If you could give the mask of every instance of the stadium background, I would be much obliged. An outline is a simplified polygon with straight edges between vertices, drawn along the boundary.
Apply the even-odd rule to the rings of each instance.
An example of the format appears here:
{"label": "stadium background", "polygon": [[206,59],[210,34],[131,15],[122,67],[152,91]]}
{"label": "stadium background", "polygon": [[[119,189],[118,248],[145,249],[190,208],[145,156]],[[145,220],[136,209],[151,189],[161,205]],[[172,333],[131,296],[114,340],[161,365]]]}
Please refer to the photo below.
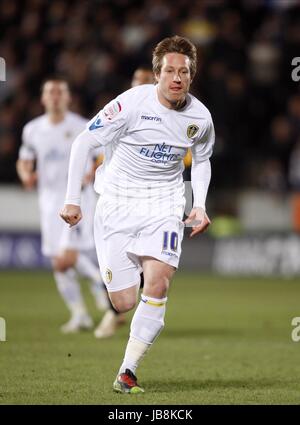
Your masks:
{"label": "stadium background", "polygon": [[[42,113],[39,97],[41,83],[48,75],[64,75],[71,84],[73,95],[72,109],[89,118],[116,95],[129,87],[132,74],[137,66],[150,65],[153,46],[165,36],[177,34],[188,36],[197,45],[199,61],[192,92],[204,102],[211,111],[216,129],[216,142],[212,165],[213,175],[208,198],[208,211],[213,223],[208,233],[195,240],[184,239],[181,271],[175,279],[170,299],[165,336],[153,355],[158,368],[161,356],[167,356],[170,342],[174,348],[171,365],[180,365],[184,349],[183,371],[174,370],[164,361],[158,386],[151,374],[151,361],[146,360],[143,378],[156,389],[143,401],[147,403],[277,403],[295,403],[300,399],[295,380],[299,369],[297,358],[299,347],[291,338],[291,319],[299,314],[300,237],[300,83],[292,78],[292,59],[300,56],[300,2],[296,0],[246,0],[238,1],[214,0],[192,1],[133,0],[89,1],[2,0],[0,10],[0,56],[6,61],[6,81],[0,81],[0,296],[0,315],[7,321],[7,342],[0,344],[0,351],[6,366],[1,370],[0,403],[55,403],[66,402],[125,403],[106,392],[101,393],[93,377],[100,371],[99,354],[105,359],[104,388],[110,388],[109,366],[115,371],[128,330],[122,329],[117,337],[100,347],[90,335],[64,339],[57,330],[66,313],[57,295],[47,263],[40,254],[38,210],[35,192],[23,192],[17,178],[15,168],[23,124]],[[70,366],[71,353],[78,352],[77,360]],[[74,391],[74,384],[79,380],[84,383]],[[87,371],[88,357],[94,363]],[[61,395],[61,378],[65,386]],[[189,363],[193,368],[188,376]]]}

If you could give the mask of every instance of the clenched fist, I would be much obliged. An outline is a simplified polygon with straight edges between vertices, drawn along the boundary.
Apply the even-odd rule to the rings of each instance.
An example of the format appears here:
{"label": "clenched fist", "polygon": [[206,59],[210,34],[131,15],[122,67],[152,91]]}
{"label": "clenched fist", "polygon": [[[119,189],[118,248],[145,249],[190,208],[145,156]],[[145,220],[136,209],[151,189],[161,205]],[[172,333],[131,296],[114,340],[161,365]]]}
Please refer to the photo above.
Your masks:
{"label": "clenched fist", "polygon": [[191,211],[188,217],[185,221],[185,224],[189,224],[192,225],[192,231],[189,237],[191,238],[196,235],[200,233],[202,233],[207,229],[211,222],[205,211],[202,208],[198,207],[194,207]]}
{"label": "clenched fist", "polygon": [[60,213],[61,218],[72,227],[73,226],[75,225],[81,220],[82,216],[81,210],[80,206],[70,204],[66,204],[63,209]]}

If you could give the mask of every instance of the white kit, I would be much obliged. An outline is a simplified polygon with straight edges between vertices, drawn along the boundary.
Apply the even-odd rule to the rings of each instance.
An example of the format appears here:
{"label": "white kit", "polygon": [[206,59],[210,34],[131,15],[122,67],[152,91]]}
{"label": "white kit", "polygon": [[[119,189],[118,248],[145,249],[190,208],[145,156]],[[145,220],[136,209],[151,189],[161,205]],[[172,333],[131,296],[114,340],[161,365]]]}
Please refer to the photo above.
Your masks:
{"label": "white kit", "polygon": [[[60,218],[59,213],[63,206],[64,202],[67,184],[69,160],[72,144],[77,135],[84,129],[87,121],[79,115],[68,112],[63,121],[53,125],[45,114],[29,122],[24,128],[22,137],[23,141],[19,154],[19,158],[25,160],[37,160],[38,186],[38,191],[42,239],[42,253],[47,256],[55,256],[65,249],[90,249],[94,247],[92,223],[95,204],[95,194],[91,184],[86,185],[82,191],[84,218],[78,227],[71,228]],[[91,167],[91,162],[89,162],[89,170]]]}
{"label": "white kit", "polygon": [[[192,151],[194,169],[199,164],[206,164],[211,156],[214,142],[214,130],[209,110],[198,100],[189,93],[186,105],[182,110],[178,111],[166,108],[158,100],[156,87],[152,85],[144,85],[130,89],[119,96],[100,111],[87,125],[87,129],[80,137],[85,137],[86,143],[79,143],[74,146],[74,157],[85,156],[84,149],[104,145],[105,163],[97,170],[95,188],[100,195],[95,216],[95,241],[100,266],[108,291],[113,292],[135,285],[139,282],[140,266],[138,256],[151,256],[177,268],[180,257],[184,225],[182,221],[185,203],[182,175],[183,167],[183,159],[189,147]],[[70,175],[66,203],[79,205],[80,201],[79,187],[83,172],[71,162]],[[205,208],[205,199],[209,181],[203,183],[203,189],[195,188],[192,181],[195,201],[193,205]]]}

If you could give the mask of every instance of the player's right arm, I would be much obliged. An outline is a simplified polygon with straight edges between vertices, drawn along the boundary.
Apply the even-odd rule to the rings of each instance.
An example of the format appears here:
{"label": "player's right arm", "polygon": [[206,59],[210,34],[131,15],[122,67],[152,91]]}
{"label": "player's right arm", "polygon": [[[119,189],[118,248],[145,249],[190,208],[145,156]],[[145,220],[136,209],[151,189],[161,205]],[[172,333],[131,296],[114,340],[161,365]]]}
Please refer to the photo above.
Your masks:
{"label": "player's right arm", "polygon": [[35,170],[34,172],[34,160],[18,159],[16,165],[16,167],[17,173],[24,187],[24,188],[29,190],[34,188],[36,186],[37,180],[37,174]]}
{"label": "player's right arm", "polygon": [[112,101],[102,110],[87,124],[87,128],[75,139],[72,146],[69,166],[67,192],[64,208],[59,215],[71,226],[75,225],[81,220],[82,216],[80,205],[81,193],[81,189],[84,179],[87,161],[91,150],[100,146],[104,146],[119,138],[123,132],[126,126],[126,114],[121,94],[117,99]]}
{"label": "player's right arm", "polygon": [[22,143],[19,152],[19,156],[16,165],[16,170],[19,177],[23,185],[27,189],[33,189],[37,182],[37,174],[34,168],[34,163],[36,156],[35,148],[33,141],[33,134],[32,136],[33,128],[32,123],[28,123],[24,128],[22,134]]}
{"label": "player's right arm", "polygon": [[81,190],[85,175],[86,166],[91,150],[99,146],[99,144],[95,138],[91,135],[88,128],[78,135],[72,145],[70,160],[69,165],[67,191],[65,204],[60,214],[61,218],[71,226],[76,225],[81,220],[82,216],[80,205],[81,194]]}

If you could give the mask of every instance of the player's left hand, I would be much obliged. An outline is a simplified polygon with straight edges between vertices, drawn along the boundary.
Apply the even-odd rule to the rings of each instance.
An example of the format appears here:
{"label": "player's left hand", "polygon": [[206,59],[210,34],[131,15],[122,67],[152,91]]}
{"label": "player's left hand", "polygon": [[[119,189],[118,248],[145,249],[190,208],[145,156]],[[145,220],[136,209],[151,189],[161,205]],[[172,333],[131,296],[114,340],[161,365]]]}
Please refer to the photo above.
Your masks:
{"label": "player's left hand", "polygon": [[81,210],[80,206],[70,204],[66,204],[63,209],[60,213],[61,218],[72,227],[73,226],[75,225],[81,220],[82,216]]}
{"label": "player's left hand", "polygon": [[192,231],[189,237],[190,238],[200,233],[202,233],[207,229],[211,222],[209,218],[203,208],[199,207],[194,207],[191,211],[184,223],[187,224],[191,224],[192,222]]}

